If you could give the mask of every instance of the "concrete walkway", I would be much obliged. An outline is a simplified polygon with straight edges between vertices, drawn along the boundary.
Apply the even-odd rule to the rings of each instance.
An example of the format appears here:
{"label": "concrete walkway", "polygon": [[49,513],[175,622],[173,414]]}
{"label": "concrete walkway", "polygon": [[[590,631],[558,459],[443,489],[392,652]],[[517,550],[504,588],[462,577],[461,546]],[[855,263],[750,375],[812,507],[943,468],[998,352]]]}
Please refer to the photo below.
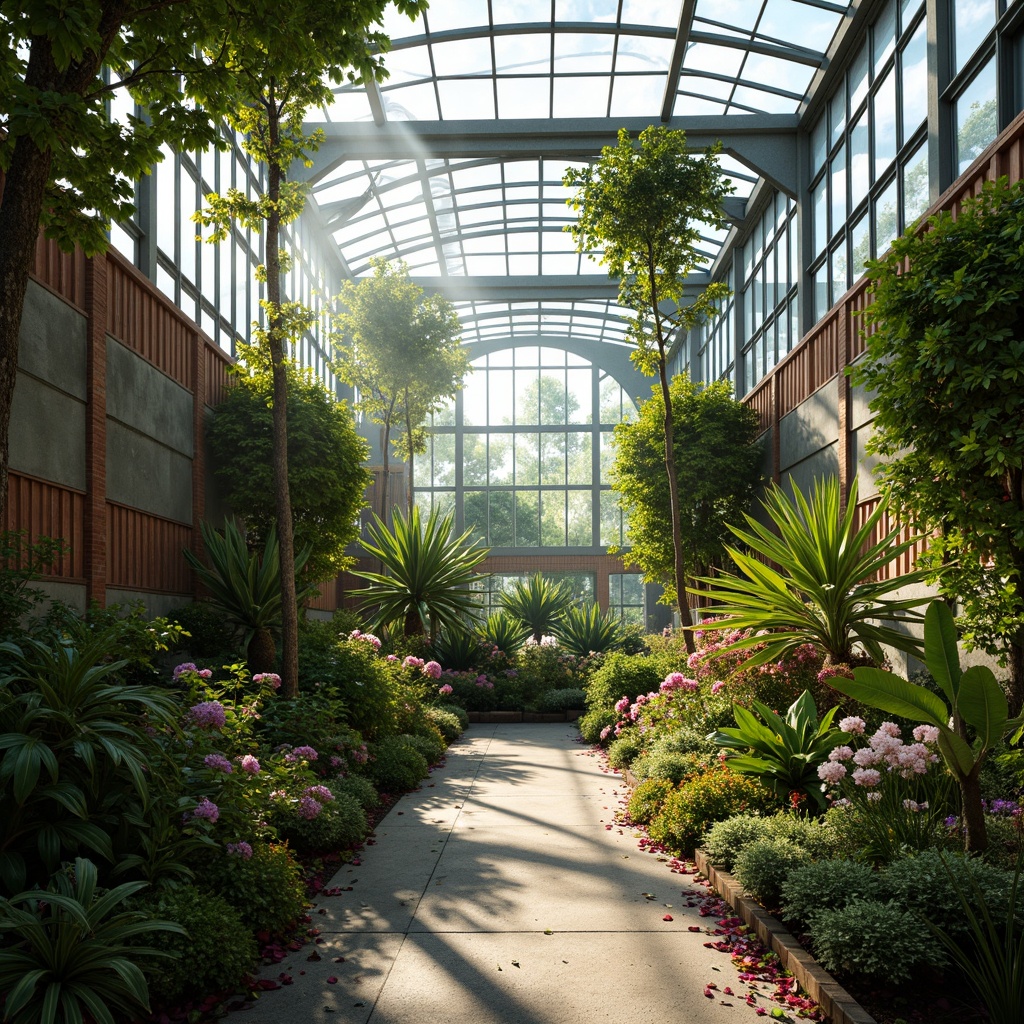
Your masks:
{"label": "concrete walkway", "polygon": [[740,1024],[758,1019],[741,998],[704,997],[707,982],[744,991],[727,956],[704,948],[704,927],[714,922],[683,905],[690,886],[654,856],[641,853],[630,830],[605,829],[614,819],[621,780],[601,771],[601,760],[579,743],[572,725],[475,725],[449,751],[446,766],[434,772],[423,788],[402,798],[381,823],[359,866],[346,865],[328,885],[352,890],[321,899],[311,915],[323,942],[305,946],[279,965],[265,969],[265,976],[291,975],[294,984],[266,993],[243,1017],[253,1024],[285,1024],[330,1021],[340,1024],[586,1024],[605,1021],[620,1024]]}

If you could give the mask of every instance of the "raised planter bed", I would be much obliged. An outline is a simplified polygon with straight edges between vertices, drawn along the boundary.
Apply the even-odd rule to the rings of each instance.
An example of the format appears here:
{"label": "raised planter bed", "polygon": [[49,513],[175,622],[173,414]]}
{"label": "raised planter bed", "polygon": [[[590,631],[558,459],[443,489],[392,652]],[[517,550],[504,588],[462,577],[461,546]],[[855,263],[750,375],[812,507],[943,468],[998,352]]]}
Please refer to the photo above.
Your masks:
{"label": "raised planter bed", "polygon": [[817,963],[811,955],[783,925],[756,902],[745,896],[742,887],[732,875],[711,865],[704,851],[696,850],[695,857],[697,868],[764,945],[778,955],[783,967],[792,973],[803,990],[821,1007],[833,1024],[877,1024],[874,1018],[829,974]]}

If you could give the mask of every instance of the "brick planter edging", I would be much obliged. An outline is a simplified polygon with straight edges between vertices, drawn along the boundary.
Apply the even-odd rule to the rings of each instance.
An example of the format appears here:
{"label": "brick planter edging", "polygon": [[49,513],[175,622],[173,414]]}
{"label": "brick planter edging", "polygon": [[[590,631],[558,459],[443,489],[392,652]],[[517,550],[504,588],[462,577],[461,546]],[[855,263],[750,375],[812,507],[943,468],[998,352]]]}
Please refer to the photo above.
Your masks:
{"label": "brick planter edging", "polygon": [[732,875],[711,865],[704,850],[694,852],[697,868],[764,945],[778,955],[783,967],[792,973],[797,982],[810,998],[817,1002],[833,1024],[877,1024],[874,1018],[829,974],[817,963],[811,955],[782,924],[754,901],[744,895],[742,886]]}

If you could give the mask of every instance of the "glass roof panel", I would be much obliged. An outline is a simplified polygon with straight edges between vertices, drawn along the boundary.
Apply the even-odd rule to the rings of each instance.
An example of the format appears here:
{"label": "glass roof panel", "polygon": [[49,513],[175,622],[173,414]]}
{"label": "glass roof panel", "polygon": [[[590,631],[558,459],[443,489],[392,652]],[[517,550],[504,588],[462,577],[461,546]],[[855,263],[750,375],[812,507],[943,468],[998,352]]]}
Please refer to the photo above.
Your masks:
{"label": "glass roof panel", "polygon": [[[577,254],[571,233],[561,230],[576,220],[561,182],[566,169],[596,157],[599,145],[613,143],[620,119],[634,119],[634,126],[660,123],[668,91],[674,124],[699,115],[777,114],[796,115],[849,6],[833,0],[694,0],[687,38],[677,38],[683,0],[433,0],[425,15],[413,23],[389,6],[383,21],[393,47],[383,60],[391,75],[377,87],[382,104],[371,104],[364,86],[337,86],[333,104],[309,118],[328,130],[330,169],[315,177],[313,195],[348,273],[369,274],[369,257],[404,258],[416,274],[466,279],[511,276],[510,288],[528,297],[531,289],[551,290],[550,275],[582,278],[565,302],[458,300],[468,340],[527,334],[625,343],[627,316],[606,296],[611,285],[597,253]],[[727,155],[719,161],[735,187],[734,200],[745,201],[758,181],[756,171]],[[531,136],[503,131],[503,119],[553,119],[565,123],[532,144]],[[705,268],[715,261],[730,232],[703,227],[699,247]],[[592,152],[579,143],[607,119]],[[420,127],[403,135],[388,127],[398,121],[420,122]],[[375,147],[377,130],[391,141]]]}

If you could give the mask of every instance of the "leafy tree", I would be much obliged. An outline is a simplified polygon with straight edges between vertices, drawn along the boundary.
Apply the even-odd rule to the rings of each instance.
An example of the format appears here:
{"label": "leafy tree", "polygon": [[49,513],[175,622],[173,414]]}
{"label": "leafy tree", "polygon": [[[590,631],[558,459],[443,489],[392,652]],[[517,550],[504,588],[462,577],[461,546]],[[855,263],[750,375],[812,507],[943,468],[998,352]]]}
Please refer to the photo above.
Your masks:
{"label": "leafy tree", "polygon": [[425,421],[460,389],[470,364],[461,346],[461,326],[453,305],[440,295],[425,296],[422,288],[411,282],[405,262],[390,263],[383,258],[371,259],[374,275],[357,282],[346,282],[340,298],[347,311],[337,314],[335,348],[342,379],[359,390],[358,407],[383,428],[383,474],[379,515],[384,519],[387,513],[390,451],[393,444],[397,454],[408,463],[407,508],[413,510],[413,455],[426,451]]}
{"label": "leafy tree", "polygon": [[[739,521],[749,507],[760,477],[761,447],[755,443],[758,431],[756,412],[733,398],[731,384],[722,380],[701,387],[684,374],[673,377],[670,386],[675,462],[680,491],[679,522],[682,543],[685,578],[691,587],[694,579],[722,565],[726,542],[730,537],[728,523]],[[651,397],[641,405],[636,419],[615,426],[615,458],[609,480],[628,518],[626,563],[641,568],[646,582],[658,583],[664,588],[663,603],[677,603],[669,482],[665,474],[664,407],[660,387],[654,386]]]}
{"label": "leafy tree", "polygon": [[[636,346],[631,357],[642,373],[659,376],[663,399],[665,456],[674,557],[674,579],[681,624],[692,625],[686,590],[686,564],[681,522],[681,502],[675,448],[678,439],[674,427],[667,366],[668,347],[673,334],[699,325],[718,313],[715,304],[729,293],[724,282],[713,282],[690,306],[683,306],[686,279],[704,260],[698,249],[701,226],[723,227],[722,204],[732,185],[720,173],[716,159],[717,147],[698,158],[687,152],[685,132],[654,125],[640,133],[638,147],[634,145],[626,129],[619,130],[617,147],[604,147],[600,160],[584,168],[569,168],[563,181],[578,190],[569,203],[580,213],[578,223],[570,226],[579,251],[600,250],[610,275],[620,279],[619,302],[636,312],[628,333]],[[687,650],[693,651],[692,635],[685,632]]]}
{"label": "leafy tree", "polygon": [[961,603],[964,643],[1009,660],[1011,705],[1016,713],[1024,703],[1024,406],[1024,256],[1019,240],[1024,229],[1024,184],[1009,185],[1002,179],[985,184],[979,197],[965,201],[956,219],[944,212],[930,219],[930,231],[898,238],[886,258],[868,264],[874,298],[866,316],[870,325],[866,358],[852,370],[853,381],[873,393],[874,433],[868,448],[885,459],[879,471],[880,487],[902,519],[919,531],[933,535],[920,562],[943,593]]}
{"label": "leafy tree", "polygon": [[[243,138],[243,150],[267,169],[266,191],[253,197],[233,188],[225,196],[208,195],[208,207],[196,215],[197,222],[213,228],[209,241],[219,242],[228,237],[234,223],[266,234],[266,263],[257,268],[257,278],[265,283],[267,298],[261,303],[266,315],[266,328],[254,325],[255,343],[269,352],[273,379],[273,493],[281,560],[283,693],[290,697],[298,693],[297,615],[294,535],[289,491],[287,423],[288,393],[287,350],[310,327],[315,314],[297,302],[282,302],[281,281],[291,264],[291,257],[280,245],[280,229],[300,216],[305,200],[306,186],[286,178],[295,161],[307,163],[320,142],[320,134],[305,135],[302,123],[307,110],[331,101],[331,83],[349,79],[382,77],[383,69],[373,48],[387,45],[387,37],[367,29],[381,20],[388,0],[298,0],[283,6],[271,0],[250,0],[245,9],[235,12],[234,30],[207,53],[225,72],[203,83],[215,91],[199,93],[203,102],[219,102],[229,125]],[[399,10],[412,16],[425,8],[425,0],[394,0]]]}
{"label": "leafy tree", "polygon": [[[68,252],[78,243],[89,255],[105,249],[108,221],[127,219],[132,211],[133,182],[159,160],[162,143],[189,148],[205,147],[216,141],[216,111],[191,102],[182,90],[182,74],[188,84],[212,72],[199,52],[214,34],[230,30],[228,21],[217,26],[215,18],[224,14],[223,4],[157,3],[143,0],[79,0],[72,4],[50,0],[22,0],[0,5],[0,169],[7,177],[0,199],[0,522],[6,510],[10,415],[16,377],[19,334],[28,279],[40,226]],[[143,107],[146,117],[112,122],[105,105],[117,89],[127,89]]]}
{"label": "leafy tree", "polygon": [[[337,401],[311,372],[288,365],[288,477],[296,548],[310,548],[303,575],[305,582],[320,582],[334,578],[353,562],[345,553],[346,546],[358,539],[358,516],[371,475],[361,466],[368,454],[366,442],[358,435],[348,404]],[[268,358],[261,350],[248,349],[244,361],[233,368],[235,383],[216,410],[208,431],[208,443],[216,461],[215,474],[226,486],[225,500],[245,526],[249,542],[261,547],[276,521],[273,504],[266,498],[272,491],[272,376]]]}

